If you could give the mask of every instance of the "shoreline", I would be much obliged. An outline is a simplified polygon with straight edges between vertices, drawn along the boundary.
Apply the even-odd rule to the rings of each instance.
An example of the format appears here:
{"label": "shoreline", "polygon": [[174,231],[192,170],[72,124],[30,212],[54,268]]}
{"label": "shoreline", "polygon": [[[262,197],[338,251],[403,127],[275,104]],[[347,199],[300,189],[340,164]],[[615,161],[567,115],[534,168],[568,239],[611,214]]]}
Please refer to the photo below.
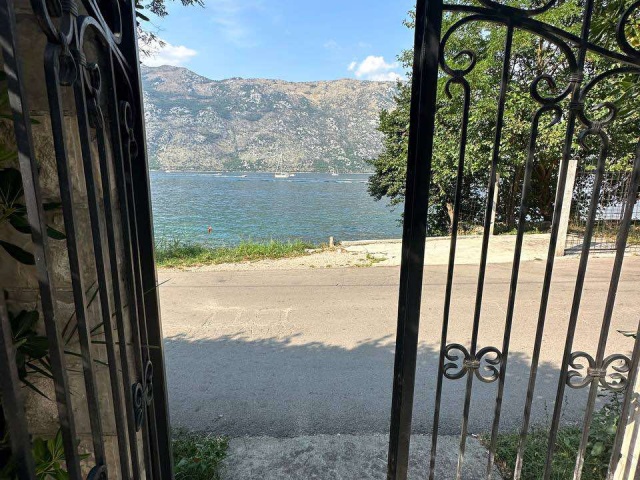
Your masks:
{"label": "shoreline", "polygon": [[[333,248],[323,247],[307,249],[301,255],[274,259],[264,259],[184,267],[157,267],[163,271],[177,270],[188,271],[240,271],[263,270],[290,270],[307,269],[376,267],[389,266],[400,266],[402,239],[389,239],[387,240],[373,240],[345,241],[338,244]],[[516,239],[516,235],[495,235],[490,239],[487,263],[492,264],[508,264],[513,262],[513,253]],[[467,265],[477,265],[480,259],[482,239],[481,235],[458,236],[456,252],[456,264]],[[550,234],[525,234],[521,262],[546,260]],[[449,256],[450,237],[428,237],[425,265],[447,265]],[[562,258],[576,258],[576,256],[570,255]]]}

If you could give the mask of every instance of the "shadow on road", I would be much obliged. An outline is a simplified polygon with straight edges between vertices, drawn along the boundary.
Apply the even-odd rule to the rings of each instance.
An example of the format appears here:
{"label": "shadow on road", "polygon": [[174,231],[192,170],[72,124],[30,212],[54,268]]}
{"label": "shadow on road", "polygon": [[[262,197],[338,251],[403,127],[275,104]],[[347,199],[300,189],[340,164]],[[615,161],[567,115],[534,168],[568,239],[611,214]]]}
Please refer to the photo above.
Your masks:
{"label": "shadow on road", "polygon": [[[241,334],[222,336],[212,339],[191,339],[182,333],[165,339],[168,385],[172,424],[192,429],[233,436],[264,435],[279,437],[320,434],[363,434],[387,432],[390,410],[394,349],[392,336],[365,340],[351,349],[317,342],[304,342],[299,335],[249,340]],[[413,430],[418,433],[431,433],[437,371],[438,352],[432,348],[424,345],[419,348],[415,395]],[[517,352],[509,355],[502,414],[501,428],[512,431],[520,427],[530,367],[529,359]],[[533,407],[533,424],[544,425],[552,414],[559,371],[549,363],[542,363],[539,368]],[[474,379],[469,433],[483,433],[489,431],[493,419],[497,382],[486,384]],[[440,434],[459,434],[466,381],[444,379]],[[563,422],[580,422],[588,391],[567,389],[563,412]]]}

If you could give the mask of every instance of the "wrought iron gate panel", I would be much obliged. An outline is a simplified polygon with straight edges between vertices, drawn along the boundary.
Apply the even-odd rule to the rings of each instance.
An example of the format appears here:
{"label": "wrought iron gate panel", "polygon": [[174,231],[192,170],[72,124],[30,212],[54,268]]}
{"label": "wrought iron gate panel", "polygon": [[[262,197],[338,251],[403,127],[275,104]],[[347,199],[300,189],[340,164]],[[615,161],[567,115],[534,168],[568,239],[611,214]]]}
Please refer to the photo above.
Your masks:
{"label": "wrought iron gate panel", "polygon": [[[0,37],[29,226],[39,287],[39,301],[44,319],[66,466],[71,479],[81,479],[88,466],[78,450],[77,419],[73,407],[61,315],[56,304],[52,264],[41,190],[41,180],[32,137],[30,89],[39,88],[45,91],[63,219],[73,301],[93,450],[90,478],[173,478],[159,308],[157,294],[148,173],[136,35],[135,5],[130,1],[113,2],[62,0],[53,2],[46,0],[0,0]],[[23,398],[15,363],[16,353],[4,294],[0,292],[0,371],[9,373],[1,376],[3,407],[10,424],[11,449],[19,478],[35,478]],[[96,326],[89,322],[86,268],[95,269],[97,296],[104,339],[119,462],[108,464],[103,427],[105,414],[96,377]],[[25,38],[18,30],[17,7],[23,17],[38,19],[40,38]],[[40,86],[27,85],[24,63],[44,65]],[[88,230],[78,215],[78,191],[86,189],[88,212]],[[72,103],[77,137],[70,138],[68,108]],[[45,45],[35,60],[31,40],[36,45]],[[82,257],[82,250],[90,248],[93,260]],[[81,157],[80,167],[72,168],[71,159]]]}
{"label": "wrought iron gate panel", "polygon": [[[616,247],[617,233],[620,227],[622,214],[625,210],[632,179],[631,172],[627,171],[617,172],[608,172],[603,179],[603,184],[594,233],[591,242],[591,251],[615,252]],[[595,176],[595,172],[588,166],[579,166],[576,176],[565,253],[577,253],[581,250],[584,240],[584,232],[589,201],[588,190],[592,187]],[[640,237],[638,233],[640,216],[640,202],[637,196],[634,201],[631,231],[627,243],[627,252],[637,253],[640,249]]]}
{"label": "wrought iron gate panel", "polygon": [[[640,146],[628,154],[635,158],[629,174],[630,178],[616,242],[616,249],[595,353],[574,351],[574,342],[594,227],[596,222],[603,179],[610,153],[610,128],[619,115],[618,107],[610,101],[599,104],[595,94],[602,83],[616,76],[640,74],[640,50],[632,46],[626,30],[631,19],[640,12],[640,1],[626,5],[615,27],[615,48],[590,39],[595,0],[581,2],[580,35],[541,20],[557,5],[554,0],[529,8],[508,5],[492,0],[479,0],[475,4],[445,3],[440,0],[419,0],[416,7],[414,61],[400,288],[388,468],[388,479],[405,480],[407,476],[414,390],[429,189],[431,176],[438,79],[447,80],[443,91],[452,99],[451,85],[459,85],[461,94],[460,135],[455,194],[435,396],[431,453],[428,472],[422,472],[430,480],[434,479],[443,387],[444,381],[466,380],[456,479],[462,476],[474,380],[489,383],[497,382],[486,476],[491,478],[494,467],[509,355],[519,274],[532,180],[541,128],[566,125],[560,162],[547,257],[539,304],[529,379],[524,399],[517,457],[512,477],[519,479],[522,471],[549,300],[562,211],[569,163],[575,154],[574,142],[596,160],[581,254],[571,306],[550,431],[543,480],[550,478],[564,395],[566,387],[577,389],[589,387],[581,437],[573,478],[580,479],[599,387],[625,393],[621,419],[628,417],[632,392],[640,356],[640,340],[636,340],[632,356],[616,353],[606,356],[606,349],[622,267],[640,181]],[[505,107],[513,67],[512,48],[515,32],[525,32],[555,47],[565,66],[566,87],[548,73],[539,74],[530,82],[530,97],[538,105],[531,119],[528,144],[523,146],[524,169],[508,298],[501,346],[480,346],[478,337],[481,321],[496,178],[501,159],[501,146]],[[451,53],[447,51],[448,42],[456,32],[468,25],[482,21],[505,29],[499,90],[497,94],[490,172],[470,344],[449,343],[448,330],[451,319],[452,290],[460,216],[464,166],[467,156],[469,116],[473,106],[473,87],[468,78],[478,59],[472,45]],[[612,477],[620,456],[625,422],[620,420],[609,467],[608,479]],[[587,67],[588,55],[608,59],[606,70],[598,73]],[[442,26],[444,17],[449,23],[443,33]],[[591,152],[595,140],[598,152]]]}

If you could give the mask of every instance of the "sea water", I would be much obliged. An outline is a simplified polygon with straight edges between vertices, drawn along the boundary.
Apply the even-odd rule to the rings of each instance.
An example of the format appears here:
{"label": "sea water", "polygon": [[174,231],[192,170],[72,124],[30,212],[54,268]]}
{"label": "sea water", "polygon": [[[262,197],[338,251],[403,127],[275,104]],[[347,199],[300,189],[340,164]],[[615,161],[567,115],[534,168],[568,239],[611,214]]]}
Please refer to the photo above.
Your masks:
{"label": "sea water", "polygon": [[400,238],[401,234],[400,218],[401,206],[391,209],[386,200],[376,201],[367,192],[369,174],[341,174],[299,173],[287,178],[275,178],[273,173],[196,173],[151,171],[150,175],[152,196],[154,228],[157,241],[178,239],[182,241],[215,245],[234,245],[244,240],[263,241],[271,239],[285,240],[300,239],[316,243],[327,242],[330,235],[338,241]]}

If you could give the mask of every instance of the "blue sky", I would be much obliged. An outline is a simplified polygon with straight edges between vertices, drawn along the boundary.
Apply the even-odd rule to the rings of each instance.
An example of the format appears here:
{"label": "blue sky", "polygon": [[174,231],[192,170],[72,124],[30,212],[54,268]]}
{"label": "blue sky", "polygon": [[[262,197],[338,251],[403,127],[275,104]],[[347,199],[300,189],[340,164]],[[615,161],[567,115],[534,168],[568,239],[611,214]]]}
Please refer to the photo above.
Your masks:
{"label": "blue sky", "polygon": [[397,53],[412,45],[413,34],[401,23],[414,2],[408,0],[205,0],[205,7],[182,7],[179,2],[169,2],[169,17],[154,20],[157,35],[166,42],[165,46],[156,50],[155,56],[142,61],[151,66],[166,64],[186,67],[201,75],[214,79],[234,77],[255,78],[275,78],[294,81],[327,80],[341,78],[356,78],[374,80],[390,80],[403,73],[396,60]]}

